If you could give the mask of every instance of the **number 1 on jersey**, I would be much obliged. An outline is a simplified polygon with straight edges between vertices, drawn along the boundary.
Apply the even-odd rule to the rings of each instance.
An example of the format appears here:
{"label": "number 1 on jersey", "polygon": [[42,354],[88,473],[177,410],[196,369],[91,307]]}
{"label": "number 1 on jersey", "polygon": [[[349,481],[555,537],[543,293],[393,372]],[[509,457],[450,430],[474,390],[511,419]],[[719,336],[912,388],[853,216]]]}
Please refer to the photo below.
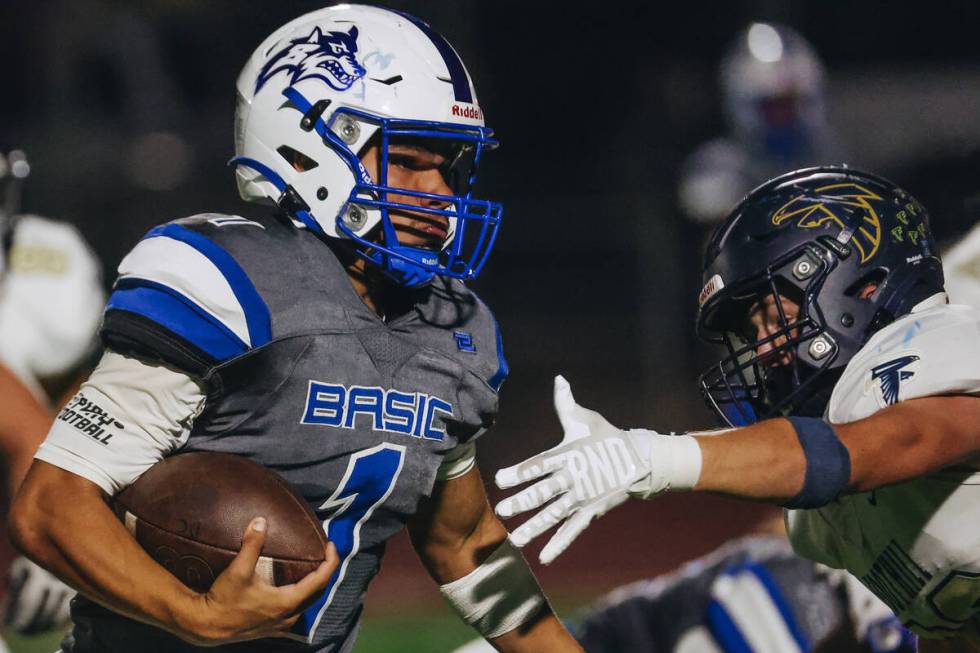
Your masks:
{"label": "number 1 on jersey", "polygon": [[322,616],[329,607],[337,588],[343,580],[348,563],[359,550],[361,526],[369,519],[376,508],[387,499],[394,487],[403,465],[405,446],[383,443],[374,447],[355,453],[351,457],[343,478],[332,496],[319,507],[319,511],[335,508],[335,512],[322,524],[327,537],[335,545],[340,561],[323,595],[303,613],[292,631],[310,641]]}

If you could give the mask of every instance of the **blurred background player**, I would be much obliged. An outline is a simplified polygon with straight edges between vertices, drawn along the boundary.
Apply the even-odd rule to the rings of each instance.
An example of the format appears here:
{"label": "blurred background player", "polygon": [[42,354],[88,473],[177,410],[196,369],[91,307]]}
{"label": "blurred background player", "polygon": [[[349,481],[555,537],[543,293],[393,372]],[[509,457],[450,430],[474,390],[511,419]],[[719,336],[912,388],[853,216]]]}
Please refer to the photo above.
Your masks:
{"label": "blurred background player", "polygon": [[647,651],[653,653],[914,653],[916,638],[902,627],[889,608],[849,574],[813,563],[795,554],[786,538],[775,534],[750,536],[729,542],[710,554],[690,562],[673,573],[621,587],[596,601],[572,623],[572,632],[588,653],[617,653],[621,651]]}
{"label": "blurred background player", "polygon": [[98,352],[97,332],[105,299],[102,282],[101,265],[77,229],[72,225],[36,215],[20,213],[22,185],[31,171],[24,151],[13,150],[8,153],[0,153],[0,183],[4,183],[3,232],[6,266],[0,282],[0,360],[22,380],[40,400],[58,410],[90,370]]}
{"label": "blurred background player", "polygon": [[844,159],[844,153],[827,121],[824,66],[809,42],[792,28],[775,23],[755,22],[739,33],[721,62],[719,76],[725,118],[730,133],[700,145],[683,164],[678,192],[681,209],[694,222],[711,225],[723,219],[744,195],[764,181],[786,171],[814,165],[838,163]]}
{"label": "blurred background player", "polygon": [[[5,494],[20,482],[40,441],[37,430],[44,421],[50,424],[53,409],[58,408],[65,393],[72,392],[79,376],[84,374],[96,347],[96,333],[104,300],[99,264],[74,227],[34,215],[20,214],[22,187],[30,172],[30,164],[22,150],[0,151],[0,344],[0,362],[3,366],[2,412],[7,420],[17,415],[27,416],[15,429],[5,424],[2,435],[7,481]],[[20,555],[11,562],[4,605],[4,625],[22,634],[33,634],[67,624],[69,600],[75,592],[49,573]],[[4,558],[9,560],[9,545],[4,542]]]}
{"label": "blurred background player", "polygon": [[[730,541],[712,553],[689,562],[673,572],[620,587],[599,598],[568,620],[570,631],[588,653],[648,652],[652,653],[914,653],[916,637],[903,628],[889,608],[849,574],[814,563],[794,554],[779,519],[760,522],[760,534]],[[492,650],[485,642],[475,641],[460,648],[454,653],[487,653]]]}

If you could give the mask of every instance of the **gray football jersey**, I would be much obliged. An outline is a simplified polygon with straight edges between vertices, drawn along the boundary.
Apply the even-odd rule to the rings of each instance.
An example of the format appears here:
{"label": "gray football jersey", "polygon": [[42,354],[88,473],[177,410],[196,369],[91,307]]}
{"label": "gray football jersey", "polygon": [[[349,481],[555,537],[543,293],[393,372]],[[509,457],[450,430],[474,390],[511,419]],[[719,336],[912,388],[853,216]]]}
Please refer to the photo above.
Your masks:
{"label": "gray football jersey", "polygon": [[[124,261],[106,311],[102,334],[109,349],[156,358],[202,379],[209,394],[183,451],[227,452],[245,456],[284,476],[322,520],[329,539],[336,545],[341,562],[325,594],[306,611],[294,631],[295,639],[239,644],[218,649],[237,652],[254,650],[341,651],[351,648],[367,585],[378,571],[386,540],[399,531],[432,490],[442,458],[457,445],[477,437],[495,421],[499,389],[508,371],[493,313],[460,281],[437,277],[430,286],[415,291],[414,309],[385,322],[363,304],[330,246],[314,234],[276,216],[256,221],[233,216],[207,214],[172,222],[152,230]],[[132,651],[135,641],[155,651],[196,650],[167,634],[80,600],[75,607],[74,651]]]}

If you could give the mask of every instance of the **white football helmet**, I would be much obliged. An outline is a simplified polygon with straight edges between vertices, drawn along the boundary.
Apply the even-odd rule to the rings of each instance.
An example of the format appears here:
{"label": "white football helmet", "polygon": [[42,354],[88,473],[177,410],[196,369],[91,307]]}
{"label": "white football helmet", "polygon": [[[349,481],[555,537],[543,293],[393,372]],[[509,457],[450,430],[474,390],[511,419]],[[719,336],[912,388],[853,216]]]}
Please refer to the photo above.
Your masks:
{"label": "white football helmet", "polygon": [[[345,4],[321,9],[292,20],[269,36],[252,55],[237,80],[236,149],[237,182],[241,196],[248,201],[273,202],[317,234],[356,241],[359,255],[380,266],[397,281],[408,286],[423,285],[439,274],[467,280],[478,275],[496,238],[503,207],[496,203],[472,198],[471,189],[482,151],[498,144],[484,122],[471,79],[457,54],[445,39],[416,17],[379,7]],[[399,138],[437,139],[452,146],[450,160],[443,172],[454,194],[441,196],[387,185],[388,143]],[[443,216],[450,222],[442,251],[400,245],[387,212],[392,209]],[[358,157],[368,143],[379,143],[380,179],[372,179]],[[389,193],[423,199],[424,205],[390,202]]]}
{"label": "white football helmet", "polygon": [[776,158],[795,161],[821,137],[826,127],[824,93],[824,68],[813,48],[799,33],[785,26],[766,23],[753,23],[738,35],[721,63],[720,78],[727,116],[739,140]]}

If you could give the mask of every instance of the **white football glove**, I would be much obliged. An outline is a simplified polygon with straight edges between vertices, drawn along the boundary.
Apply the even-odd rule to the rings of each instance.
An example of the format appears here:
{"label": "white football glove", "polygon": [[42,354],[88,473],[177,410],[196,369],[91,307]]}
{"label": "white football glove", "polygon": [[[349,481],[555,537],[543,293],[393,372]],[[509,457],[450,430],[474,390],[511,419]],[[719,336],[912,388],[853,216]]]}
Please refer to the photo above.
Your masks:
{"label": "white football glove", "polygon": [[23,635],[30,635],[66,625],[70,619],[69,608],[71,598],[75,595],[75,591],[49,572],[22,556],[18,556],[13,562],[10,569],[8,594],[4,608],[4,624]]}
{"label": "white football glove", "polygon": [[550,500],[554,500],[511,533],[510,540],[520,548],[553,526],[564,521],[538,557],[542,563],[548,564],[564,551],[592,520],[601,516],[630,497],[648,499],[664,491],[692,489],[697,482],[701,468],[701,452],[696,440],[690,436],[663,435],[652,431],[638,429],[626,431],[613,427],[600,413],[576,405],[568,382],[560,376],[555,378],[554,396],[555,408],[564,431],[564,438],[560,444],[511,467],[499,470],[494,479],[499,488],[505,489],[545,476],[540,481],[498,503],[495,512],[504,519],[539,507]]}

